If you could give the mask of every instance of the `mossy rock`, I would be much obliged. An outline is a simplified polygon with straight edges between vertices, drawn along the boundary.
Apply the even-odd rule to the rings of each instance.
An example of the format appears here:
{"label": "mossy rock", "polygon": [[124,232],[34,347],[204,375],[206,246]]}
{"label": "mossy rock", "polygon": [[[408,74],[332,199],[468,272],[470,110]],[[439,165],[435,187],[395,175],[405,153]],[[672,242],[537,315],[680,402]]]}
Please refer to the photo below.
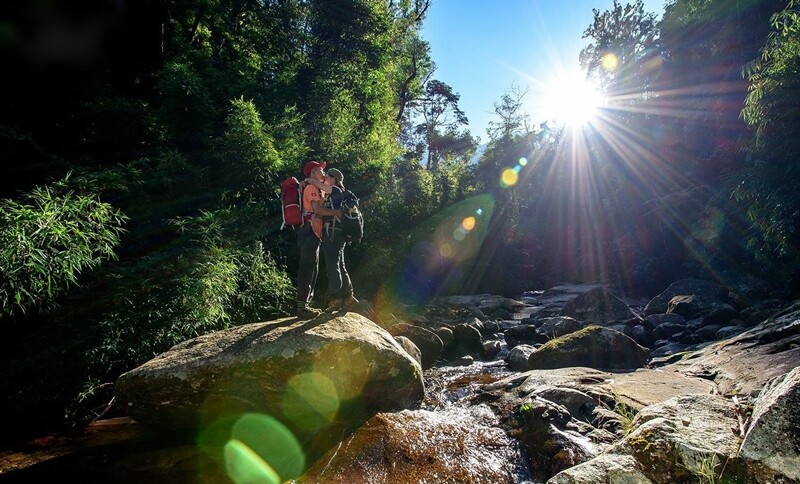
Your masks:
{"label": "mossy rock", "polygon": [[614,370],[638,368],[644,366],[649,354],[647,349],[637,344],[633,339],[613,329],[592,325],[572,333],[552,340],[542,346],[530,355],[528,362],[528,369],[549,369],[581,366],[598,369],[609,369]]}

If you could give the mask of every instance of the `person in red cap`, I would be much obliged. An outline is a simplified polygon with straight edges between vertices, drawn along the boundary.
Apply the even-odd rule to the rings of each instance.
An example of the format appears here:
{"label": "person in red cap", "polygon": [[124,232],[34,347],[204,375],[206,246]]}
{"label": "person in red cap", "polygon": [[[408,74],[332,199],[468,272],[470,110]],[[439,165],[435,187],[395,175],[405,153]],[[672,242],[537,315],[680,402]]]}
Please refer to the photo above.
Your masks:
{"label": "person in red cap", "polygon": [[[297,302],[297,318],[309,318],[319,315],[321,311],[312,307],[310,303],[312,299],[318,271],[319,257],[319,250],[322,236],[323,216],[342,217],[341,211],[324,207],[324,194],[313,184],[309,183],[303,188],[302,201],[304,224],[297,230],[297,240],[299,251]],[[304,176],[324,183],[326,162],[322,161],[309,161],[303,168]]]}

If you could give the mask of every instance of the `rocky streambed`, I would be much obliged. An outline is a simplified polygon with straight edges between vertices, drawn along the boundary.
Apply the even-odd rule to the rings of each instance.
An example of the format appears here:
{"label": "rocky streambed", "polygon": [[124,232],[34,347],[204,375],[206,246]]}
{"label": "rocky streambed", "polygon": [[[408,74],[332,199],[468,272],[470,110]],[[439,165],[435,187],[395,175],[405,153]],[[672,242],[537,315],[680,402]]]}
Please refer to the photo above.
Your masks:
{"label": "rocky streambed", "polygon": [[97,422],[80,439],[32,441],[0,454],[0,481],[15,482],[55,477],[92,482],[438,482],[576,483],[581,482],[798,482],[800,465],[800,304],[753,296],[752,291],[724,289],[709,281],[683,280],[649,301],[622,300],[610,289],[595,285],[567,285],[526,293],[515,299],[486,295],[440,298],[427,306],[377,314],[363,307],[361,313],[329,314],[312,321],[282,320],[239,327],[188,341],[120,378],[116,387],[117,404],[131,417]]}

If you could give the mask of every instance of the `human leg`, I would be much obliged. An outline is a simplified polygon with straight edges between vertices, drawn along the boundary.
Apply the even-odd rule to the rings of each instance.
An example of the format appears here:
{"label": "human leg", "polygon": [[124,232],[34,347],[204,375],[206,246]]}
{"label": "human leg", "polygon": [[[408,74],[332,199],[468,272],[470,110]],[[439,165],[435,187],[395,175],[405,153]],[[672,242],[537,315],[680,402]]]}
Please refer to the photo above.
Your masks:
{"label": "human leg", "polygon": [[310,317],[309,311],[312,311],[309,304],[313,295],[313,290],[316,280],[317,270],[319,259],[319,251],[320,241],[308,226],[302,226],[298,231],[298,237],[297,241],[300,254],[298,268],[298,278],[297,301],[298,316],[306,317]]}

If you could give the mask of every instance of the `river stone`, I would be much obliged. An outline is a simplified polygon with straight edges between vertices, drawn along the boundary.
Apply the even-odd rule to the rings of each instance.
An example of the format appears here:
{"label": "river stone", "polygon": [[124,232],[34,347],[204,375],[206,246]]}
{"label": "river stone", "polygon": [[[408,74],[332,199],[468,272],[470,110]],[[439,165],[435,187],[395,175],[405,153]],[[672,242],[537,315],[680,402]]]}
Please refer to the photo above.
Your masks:
{"label": "river stone", "polygon": [[746,433],[740,452],[742,456],[748,459],[759,461],[775,472],[800,482],[800,368],[796,368],[788,373],[774,379],[767,383],[755,403],[752,415],[752,422]]}
{"label": "river stone", "polygon": [[444,345],[442,339],[432,331],[418,326],[404,323],[400,323],[393,326],[388,329],[389,333],[394,336],[404,336],[413,342],[419,350],[422,356],[422,369],[424,370],[432,367],[443,350]]}
{"label": "river stone", "polygon": [[482,343],[482,337],[479,330],[467,324],[462,323],[453,327],[454,341],[460,348],[464,348],[467,352],[477,354],[481,352],[483,348]]}
{"label": "river stone", "polygon": [[471,482],[502,483],[517,482],[521,472],[518,466],[522,459],[517,445],[504,431],[497,427],[496,417],[483,405],[467,409],[451,407],[444,411],[433,412],[422,410],[377,414],[336,448],[332,449],[296,480],[296,484],[317,483],[418,483]]}
{"label": "river stone", "polygon": [[518,345],[525,344],[543,343],[549,340],[545,335],[539,333],[535,326],[521,324],[504,331],[504,337],[508,348],[512,348],[512,349]]}
{"label": "river stone", "polygon": [[727,462],[731,473],[736,467],[736,453],[741,440],[730,430],[738,426],[736,408],[732,401],[719,395],[685,395],[643,408],[634,419],[635,430],[608,449],[608,453],[632,455],[641,464],[644,474],[655,483],[671,483],[689,481],[704,460],[715,459],[717,463]]}
{"label": "river stone", "polygon": [[618,298],[610,291],[604,288],[596,288],[580,295],[566,303],[561,313],[562,316],[568,316],[586,323],[595,324],[605,324],[620,321],[626,321],[636,317],[636,316],[625,303]]}
{"label": "river stone", "polygon": [[570,367],[586,367],[602,369],[629,369],[641,367],[645,364],[648,356],[648,350],[639,345],[629,337],[617,331],[597,326],[589,326],[579,331],[550,341],[540,347],[529,356],[528,364],[530,369],[546,369]]}
{"label": "river stone", "polygon": [[677,295],[670,299],[667,310],[667,314],[677,314],[687,319],[690,319],[702,314],[706,311],[713,305],[714,301],[710,299],[695,295]]}
{"label": "river stone", "polygon": [[547,336],[552,339],[572,333],[582,328],[583,324],[579,321],[573,318],[566,316],[546,318],[538,328],[539,333]]}
{"label": "river stone", "polygon": [[704,296],[713,299],[720,299],[723,295],[723,288],[718,284],[711,281],[695,279],[683,279],[674,282],[668,286],[666,290],[651,300],[644,309],[644,314],[649,315],[653,314],[666,313],[670,301],[674,296],[681,295],[693,295]]}
{"label": "river stone", "polygon": [[400,345],[418,364],[422,365],[422,355],[419,349],[411,340],[404,336],[394,336],[394,338]]}
{"label": "river stone", "polygon": [[642,472],[641,466],[632,456],[615,454],[603,454],[583,463],[562,471],[547,481],[547,484],[594,484],[598,483],[615,484],[653,484]]}
{"label": "river stone", "polygon": [[115,386],[115,396],[121,407],[134,419],[143,424],[181,431],[195,431],[219,420],[247,412],[263,413],[278,419],[298,436],[300,441],[308,444],[310,454],[324,449],[333,443],[328,429],[337,428],[335,437],[340,437],[342,428],[354,428],[379,411],[399,410],[419,406],[424,396],[421,367],[386,331],[368,319],[355,313],[340,315],[324,314],[309,321],[288,320],[244,325],[205,335],[183,342],[139,367],[120,376]]}
{"label": "river stone", "polygon": [[449,346],[453,341],[454,338],[452,329],[446,326],[442,326],[437,328],[435,332],[436,334],[441,340],[444,346],[445,347]]}
{"label": "river stone", "polygon": [[536,350],[534,346],[525,344],[521,344],[513,347],[506,357],[506,361],[508,364],[510,369],[516,371],[524,371],[528,369],[528,359],[531,353]]}
{"label": "river stone", "polygon": [[643,323],[644,326],[652,330],[664,323],[670,323],[678,325],[686,326],[686,319],[682,316],[678,314],[652,314],[645,317]]}
{"label": "river stone", "polygon": [[651,347],[655,342],[657,338],[654,333],[646,328],[642,325],[635,325],[630,331],[630,337],[639,344],[646,347]]}
{"label": "river stone", "polygon": [[[716,385],[704,379],[687,377],[677,373],[646,369],[641,369],[631,372],[611,373],[583,367],[571,367],[551,370],[532,370],[505,378],[484,386],[483,393],[490,405],[501,415],[507,415],[531,398],[538,392],[551,387],[574,389],[613,406],[613,402],[618,399],[631,408],[638,410],[647,406],[689,393],[694,394],[710,394],[716,390]],[[554,393],[549,393],[550,398],[557,398]],[[567,402],[554,401],[560,406]]]}

